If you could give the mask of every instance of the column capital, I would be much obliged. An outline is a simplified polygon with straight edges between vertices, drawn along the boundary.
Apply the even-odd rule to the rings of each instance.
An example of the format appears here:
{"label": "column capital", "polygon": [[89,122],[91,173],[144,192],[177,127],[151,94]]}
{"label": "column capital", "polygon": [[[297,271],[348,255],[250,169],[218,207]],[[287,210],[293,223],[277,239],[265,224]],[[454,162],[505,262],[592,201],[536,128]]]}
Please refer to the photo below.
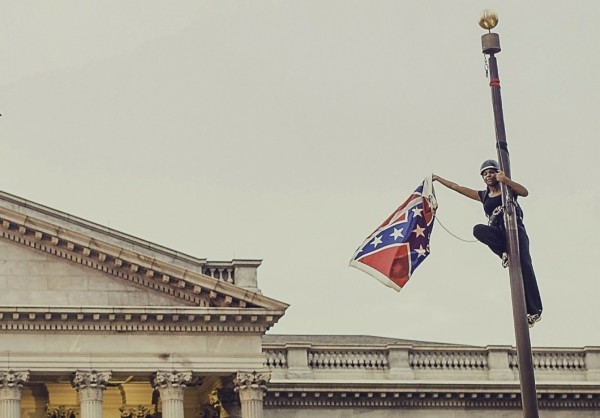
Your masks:
{"label": "column capital", "polygon": [[29,379],[29,371],[19,371],[10,370],[6,371],[0,371],[0,388],[16,388],[20,389]]}
{"label": "column capital", "polygon": [[77,370],[74,374],[71,384],[78,391],[85,389],[105,389],[107,384],[111,377],[111,371],[98,371],[94,370],[88,371]]}
{"label": "column capital", "polygon": [[163,371],[159,370],[153,375],[151,383],[154,389],[179,388],[184,389],[192,380],[192,371],[186,371],[180,372],[175,370],[169,371]]}
{"label": "column capital", "polygon": [[184,418],[184,390],[188,383],[192,382],[192,371],[185,371],[181,372],[176,370],[164,371],[158,370],[152,377],[151,382],[154,389],[158,391],[160,395],[162,414],[162,418]]}
{"label": "column capital", "polygon": [[252,372],[238,372],[235,377],[233,381],[234,385],[234,390],[239,391],[245,389],[261,389],[262,391],[266,391],[267,385],[271,378],[271,372],[260,372],[254,371]]}

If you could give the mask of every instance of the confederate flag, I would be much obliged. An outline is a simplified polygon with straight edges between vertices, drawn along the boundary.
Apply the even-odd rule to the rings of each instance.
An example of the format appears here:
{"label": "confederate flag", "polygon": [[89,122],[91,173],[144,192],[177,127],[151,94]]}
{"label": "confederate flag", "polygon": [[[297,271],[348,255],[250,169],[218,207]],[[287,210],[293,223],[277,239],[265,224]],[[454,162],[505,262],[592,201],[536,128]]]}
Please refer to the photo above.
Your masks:
{"label": "confederate flag", "polygon": [[366,239],[353,256],[350,265],[369,274],[386,285],[398,291],[404,286],[417,266],[427,257],[430,252],[429,244],[430,236],[433,226],[437,205],[432,185],[431,177],[427,177],[409,198],[397,209]]}

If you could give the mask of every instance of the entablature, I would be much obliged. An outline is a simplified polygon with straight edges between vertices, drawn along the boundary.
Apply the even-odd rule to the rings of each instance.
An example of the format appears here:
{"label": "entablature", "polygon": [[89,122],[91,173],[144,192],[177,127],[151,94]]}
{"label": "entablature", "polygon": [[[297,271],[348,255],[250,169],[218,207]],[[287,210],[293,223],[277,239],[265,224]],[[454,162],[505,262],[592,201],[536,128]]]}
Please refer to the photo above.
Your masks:
{"label": "entablature", "polygon": [[116,332],[169,332],[186,333],[209,332],[229,332],[264,333],[283,315],[283,311],[271,311],[259,308],[246,308],[242,309],[230,308],[164,307],[38,307],[35,306],[23,307],[0,306],[0,328],[3,332],[34,331],[45,331],[58,332],[63,331]]}
{"label": "entablature", "polygon": [[[350,408],[375,407],[387,408],[394,407],[484,409],[489,408],[522,408],[519,382],[464,382],[456,383],[450,382],[442,383],[433,381],[403,382],[330,381],[326,382],[292,381],[283,382],[271,380],[265,399],[265,407],[287,408],[304,407],[346,407]],[[581,382],[576,384],[544,384],[537,387],[538,406],[543,409],[595,409],[600,407],[600,385],[596,383]]]}

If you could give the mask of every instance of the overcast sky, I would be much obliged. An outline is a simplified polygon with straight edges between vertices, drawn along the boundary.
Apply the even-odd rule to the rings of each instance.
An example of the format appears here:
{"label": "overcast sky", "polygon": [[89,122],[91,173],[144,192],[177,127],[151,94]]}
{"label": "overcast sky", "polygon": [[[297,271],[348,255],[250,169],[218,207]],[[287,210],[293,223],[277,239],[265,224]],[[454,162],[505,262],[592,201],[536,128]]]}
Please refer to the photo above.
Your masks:
{"label": "overcast sky", "polygon": [[[499,259],[481,244],[461,242],[435,224],[430,255],[399,294],[347,264],[358,245],[432,172],[473,188],[484,187],[478,172],[482,160],[496,157],[492,107],[477,21],[482,9],[493,8],[499,13],[502,50],[498,58],[513,178],[528,187],[531,196],[521,200],[544,307],[543,319],[531,332],[533,346],[600,346],[600,276],[598,272],[600,195],[598,182],[600,83],[598,61],[600,3],[596,0],[560,1],[354,1],[350,0],[196,1],[2,1],[0,17],[0,136],[2,155],[1,190],[197,257],[219,260],[262,258],[258,282],[264,294],[292,305],[271,333],[356,334],[469,344],[514,344],[508,272],[501,268]],[[456,235],[469,240],[473,224],[485,222],[482,206],[437,185],[438,219]]]}

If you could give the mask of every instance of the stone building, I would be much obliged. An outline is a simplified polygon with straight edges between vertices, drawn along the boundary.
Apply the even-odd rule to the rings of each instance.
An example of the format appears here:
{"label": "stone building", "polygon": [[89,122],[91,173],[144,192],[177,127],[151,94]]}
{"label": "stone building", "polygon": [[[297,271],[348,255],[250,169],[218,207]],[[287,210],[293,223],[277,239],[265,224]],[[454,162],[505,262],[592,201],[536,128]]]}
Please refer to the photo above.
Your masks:
{"label": "stone building", "polygon": [[[304,336],[264,335],[283,316],[288,305],[263,295],[257,287],[258,260],[209,261],[185,255],[172,250],[5,193],[0,193],[0,399],[0,418],[85,418],[344,417],[362,414],[371,417],[404,417],[521,416],[515,349],[505,346],[474,347],[361,336]],[[600,347],[578,348],[538,348],[534,354],[540,409],[545,417],[600,417]]]}

